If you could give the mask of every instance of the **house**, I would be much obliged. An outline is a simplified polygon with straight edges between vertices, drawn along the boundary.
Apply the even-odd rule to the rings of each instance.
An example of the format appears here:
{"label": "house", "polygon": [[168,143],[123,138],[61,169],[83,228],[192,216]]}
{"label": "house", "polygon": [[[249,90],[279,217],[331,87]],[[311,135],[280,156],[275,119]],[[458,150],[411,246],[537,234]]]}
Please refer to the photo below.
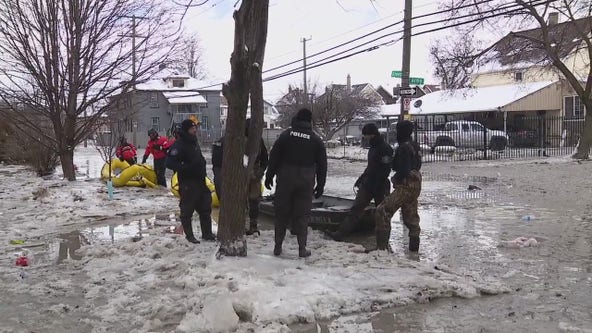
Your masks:
{"label": "house", "polygon": [[129,141],[140,147],[144,147],[148,139],[147,132],[150,128],[158,131],[160,135],[170,135],[170,131],[173,124],[192,117],[196,118],[201,122],[198,134],[200,140],[206,142],[212,142],[221,136],[221,115],[223,111],[222,104],[221,84],[213,85],[209,83],[192,78],[186,75],[164,70],[160,75],[145,82],[136,84],[135,89],[111,98],[115,101],[114,106],[123,124],[125,135]]}
{"label": "house", "polygon": [[[278,125],[279,113],[276,107],[271,103],[269,101],[263,100],[264,106],[264,111],[263,109],[264,117],[264,122],[263,129],[274,129],[279,127]],[[226,98],[222,96],[221,116],[220,121],[223,130],[225,127],[228,114],[228,107]],[[250,109],[250,102],[247,109],[247,118],[249,118],[251,114]]]}
{"label": "house", "polygon": [[[413,118],[431,124],[427,127],[437,127],[443,122],[461,119],[478,121],[490,128],[504,130],[512,137],[515,133],[530,133],[540,139],[538,144],[544,146],[566,144],[572,145],[576,143],[583,124],[583,118],[586,111],[572,88],[558,71],[550,65],[547,55],[535,40],[542,38],[541,28],[510,33],[491,46],[487,53],[476,61],[478,69],[471,78],[470,88],[432,92],[411,102],[409,113]],[[549,35],[563,63],[570,68],[575,75],[583,78],[588,76],[589,59],[585,45],[579,37],[582,31],[590,31],[591,17],[560,23],[556,12],[549,15]],[[393,105],[383,106],[381,112],[383,116],[398,117],[399,109]]]}

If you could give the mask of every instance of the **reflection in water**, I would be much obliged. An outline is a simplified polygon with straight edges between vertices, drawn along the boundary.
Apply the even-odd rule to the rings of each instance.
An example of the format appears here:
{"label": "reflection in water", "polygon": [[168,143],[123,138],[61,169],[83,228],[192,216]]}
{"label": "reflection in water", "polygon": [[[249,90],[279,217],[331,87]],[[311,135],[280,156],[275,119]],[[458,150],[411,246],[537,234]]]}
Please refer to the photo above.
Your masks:
{"label": "reflection in water", "polygon": [[57,263],[59,264],[70,257],[70,259],[75,260],[79,260],[83,257],[75,253],[82,245],[87,245],[91,243],[88,240],[84,235],[77,231],[73,231],[67,234],[60,235],[61,240],[59,244],[58,256]]}

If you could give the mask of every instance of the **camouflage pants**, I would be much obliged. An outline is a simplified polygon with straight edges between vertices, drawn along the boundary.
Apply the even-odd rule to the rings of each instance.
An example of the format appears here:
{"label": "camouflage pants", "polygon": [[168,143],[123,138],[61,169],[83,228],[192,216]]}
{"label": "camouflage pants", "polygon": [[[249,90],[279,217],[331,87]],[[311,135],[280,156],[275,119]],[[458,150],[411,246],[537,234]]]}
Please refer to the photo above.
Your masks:
{"label": "camouflage pants", "polygon": [[400,207],[402,214],[402,219],[404,224],[409,230],[409,237],[419,237],[420,231],[420,219],[418,213],[418,198],[420,194],[422,178],[420,172],[413,170],[405,180],[404,182],[395,184],[395,190],[388,196],[384,200],[375,210],[376,231],[377,245],[378,249],[387,249],[391,230],[391,219],[396,212]]}
{"label": "camouflage pants", "polygon": [[249,215],[251,222],[256,229],[256,220],[259,215],[259,204],[261,200],[262,192],[261,181],[263,172],[256,166],[253,174],[250,178],[248,182],[248,201]]}

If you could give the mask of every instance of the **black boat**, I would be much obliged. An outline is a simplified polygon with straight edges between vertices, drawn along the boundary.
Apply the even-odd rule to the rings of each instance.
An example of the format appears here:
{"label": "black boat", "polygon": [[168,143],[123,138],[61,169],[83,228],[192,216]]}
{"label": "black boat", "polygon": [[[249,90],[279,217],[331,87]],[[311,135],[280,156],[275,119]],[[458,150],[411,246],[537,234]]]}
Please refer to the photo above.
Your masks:
{"label": "black boat", "polygon": [[[334,196],[324,195],[317,199],[313,199],[313,207],[311,211],[311,218],[308,225],[314,229],[325,231],[336,231],[339,225],[345,218],[349,212],[355,200]],[[361,221],[354,230],[354,233],[373,231],[375,227],[374,219],[371,217],[375,207],[372,205],[367,207]],[[260,213],[272,217],[274,216],[273,195],[263,197],[259,207]]]}

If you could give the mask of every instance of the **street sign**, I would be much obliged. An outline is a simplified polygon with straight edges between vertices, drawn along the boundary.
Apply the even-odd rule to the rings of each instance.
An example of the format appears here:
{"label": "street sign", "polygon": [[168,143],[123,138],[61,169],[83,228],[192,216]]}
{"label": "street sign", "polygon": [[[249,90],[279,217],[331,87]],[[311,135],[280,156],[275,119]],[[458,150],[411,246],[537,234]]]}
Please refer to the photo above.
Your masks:
{"label": "street sign", "polygon": [[409,84],[422,85],[424,84],[424,78],[412,77],[410,77],[409,80]]}
{"label": "street sign", "polygon": [[414,96],[416,93],[416,87],[412,87],[408,88],[400,88],[399,91],[399,95],[402,96]]}
{"label": "street sign", "polygon": [[[409,84],[419,85],[423,85],[424,83],[424,78],[414,77],[410,77],[409,80]],[[402,78],[402,71],[396,70],[395,70],[391,72],[391,77],[396,78]]]}
{"label": "street sign", "polygon": [[403,98],[403,108],[405,111],[409,111],[410,107],[410,104],[411,98]]}

